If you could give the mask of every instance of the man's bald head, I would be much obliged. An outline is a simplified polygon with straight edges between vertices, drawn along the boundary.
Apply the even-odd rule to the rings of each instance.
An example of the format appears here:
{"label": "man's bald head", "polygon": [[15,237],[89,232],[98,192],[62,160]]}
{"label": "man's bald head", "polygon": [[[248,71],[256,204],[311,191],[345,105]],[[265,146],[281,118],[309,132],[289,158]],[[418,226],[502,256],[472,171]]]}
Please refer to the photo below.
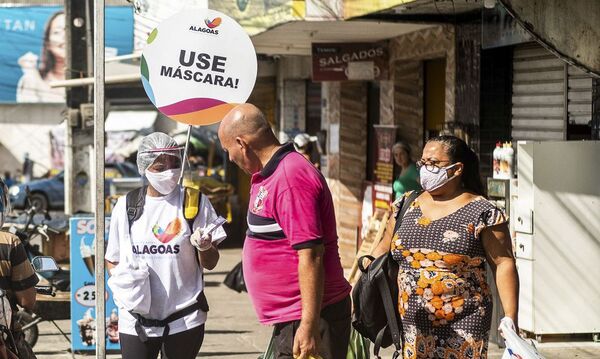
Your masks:
{"label": "man's bald head", "polygon": [[260,170],[263,166],[261,159],[264,153],[275,147],[280,145],[264,115],[257,107],[251,104],[241,104],[232,109],[223,119],[219,127],[218,134],[222,147],[228,154],[231,161],[235,163],[246,172],[251,174]]}
{"label": "man's bald head", "polygon": [[237,106],[229,112],[221,122],[219,129],[219,135],[221,139],[229,141],[238,137],[244,138],[249,144],[261,146],[273,143],[276,139],[269,124],[265,118],[264,114],[255,106],[251,104],[242,104]]}

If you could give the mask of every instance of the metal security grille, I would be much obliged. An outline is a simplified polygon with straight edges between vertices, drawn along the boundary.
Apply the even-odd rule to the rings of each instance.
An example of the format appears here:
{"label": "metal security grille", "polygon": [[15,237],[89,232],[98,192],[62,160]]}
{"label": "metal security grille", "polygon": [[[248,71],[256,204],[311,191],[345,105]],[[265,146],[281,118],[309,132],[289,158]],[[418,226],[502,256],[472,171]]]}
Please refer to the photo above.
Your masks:
{"label": "metal security grille", "polygon": [[513,140],[560,140],[567,139],[567,127],[587,126],[591,123],[592,115],[592,80],[591,76],[574,67],[567,64],[537,44],[526,44],[515,48],[513,59],[512,134]]}
{"label": "metal security grille", "polygon": [[576,125],[588,125],[592,118],[592,77],[580,70],[572,66],[568,66],[568,116],[569,124]]}
{"label": "metal security grille", "polygon": [[516,47],[513,56],[512,134],[513,141],[522,140],[562,140],[565,136],[565,87],[564,83],[565,77],[565,67],[564,62],[557,58],[542,47],[536,44],[528,44]]}

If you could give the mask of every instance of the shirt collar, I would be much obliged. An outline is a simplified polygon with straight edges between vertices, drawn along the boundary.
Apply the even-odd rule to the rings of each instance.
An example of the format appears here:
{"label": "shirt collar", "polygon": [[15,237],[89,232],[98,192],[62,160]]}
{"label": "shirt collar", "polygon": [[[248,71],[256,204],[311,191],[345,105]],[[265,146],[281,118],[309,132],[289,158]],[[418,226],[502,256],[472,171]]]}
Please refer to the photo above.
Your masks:
{"label": "shirt collar", "polygon": [[288,142],[282,146],[275,152],[271,158],[263,168],[260,172],[260,176],[263,178],[267,178],[273,174],[281,161],[286,156],[291,152],[295,152],[295,148],[293,142]]}

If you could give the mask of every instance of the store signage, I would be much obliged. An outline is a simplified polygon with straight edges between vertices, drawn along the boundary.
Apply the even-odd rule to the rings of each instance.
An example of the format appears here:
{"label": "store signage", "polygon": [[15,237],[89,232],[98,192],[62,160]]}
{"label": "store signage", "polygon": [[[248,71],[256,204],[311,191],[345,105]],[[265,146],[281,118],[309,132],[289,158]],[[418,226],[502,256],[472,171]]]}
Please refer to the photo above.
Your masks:
{"label": "store signage", "polygon": [[208,125],[218,122],[235,106],[246,101],[253,90],[257,74],[257,57],[252,43],[246,32],[237,22],[221,12],[208,9],[197,9],[181,12],[167,19],[151,32],[147,40],[147,45],[143,51],[141,65],[142,84],[151,102],[166,116],[176,121],[191,125]]}
{"label": "store signage", "polygon": [[358,80],[384,80],[388,79],[389,54],[387,43],[383,42],[377,43],[312,43],[312,73],[313,81],[335,81]]}
{"label": "store signage", "polygon": [[[70,236],[71,240],[70,253],[71,285],[71,318],[72,352],[94,351],[96,344],[96,323],[98,319],[96,314],[95,303],[96,298],[95,283],[95,259],[95,220],[91,217],[75,217],[70,219]],[[112,293],[106,285],[106,315],[101,315],[100,320],[106,320],[106,350],[120,350],[118,326],[118,310],[114,302]],[[109,222],[107,218],[105,226],[105,232],[107,237],[109,229]],[[104,278],[109,279],[106,273]]]}
{"label": "store signage", "polygon": [[492,9],[484,8],[482,12],[482,48],[486,49],[514,45],[530,41],[533,39],[505,9],[503,5],[497,4]]}
{"label": "store signage", "polygon": [[392,148],[396,140],[397,126],[374,125],[375,133],[375,147],[374,160],[374,171],[373,202],[374,208],[378,208],[389,209],[393,199],[393,194],[392,185],[394,178],[394,161],[392,152]]}

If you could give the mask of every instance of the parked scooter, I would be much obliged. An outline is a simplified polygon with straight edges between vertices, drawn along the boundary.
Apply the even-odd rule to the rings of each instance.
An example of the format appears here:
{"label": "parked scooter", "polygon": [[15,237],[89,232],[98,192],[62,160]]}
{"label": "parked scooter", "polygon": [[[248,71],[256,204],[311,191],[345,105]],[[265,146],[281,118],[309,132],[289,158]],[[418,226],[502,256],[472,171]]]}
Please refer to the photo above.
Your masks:
{"label": "parked scooter", "polygon": [[[14,335],[18,333],[14,331],[16,321],[16,326],[18,326],[17,317],[13,318],[13,308],[18,307],[11,300],[6,291],[0,289],[0,332],[5,345],[0,352],[0,358],[15,359],[22,359],[35,358],[31,344],[24,338]],[[55,272],[59,269],[53,257],[41,256],[33,258],[32,264],[36,273],[42,273]],[[47,295],[54,295],[52,286],[35,286],[37,293]],[[16,316],[23,311],[15,313]]]}
{"label": "parked scooter", "polygon": [[[51,227],[46,223],[52,219],[47,211],[38,211],[36,207],[31,204],[29,188],[26,188],[26,200],[27,206],[22,215],[24,217],[24,225],[20,228],[13,224],[8,231],[18,236],[24,247],[28,258],[32,263],[36,257],[45,258],[41,252],[39,246],[32,244],[32,240],[37,236],[41,236],[43,240],[49,241],[49,233],[59,234],[61,231]],[[62,269],[56,265],[56,270],[35,271],[40,280],[45,280],[51,285],[38,288],[38,293],[54,296],[56,291],[65,292],[70,292],[70,271]],[[14,321],[21,326],[25,337],[25,341],[33,348],[37,342],[39,333],[37,324],[45,320],[41,315],[22,310],[14,314]],[[33,221],[38,214],[42,214],[44,219],[40,222]],[[54,321],[51,321],[59,330],[68,341],[68,336],[60,330]]]}

